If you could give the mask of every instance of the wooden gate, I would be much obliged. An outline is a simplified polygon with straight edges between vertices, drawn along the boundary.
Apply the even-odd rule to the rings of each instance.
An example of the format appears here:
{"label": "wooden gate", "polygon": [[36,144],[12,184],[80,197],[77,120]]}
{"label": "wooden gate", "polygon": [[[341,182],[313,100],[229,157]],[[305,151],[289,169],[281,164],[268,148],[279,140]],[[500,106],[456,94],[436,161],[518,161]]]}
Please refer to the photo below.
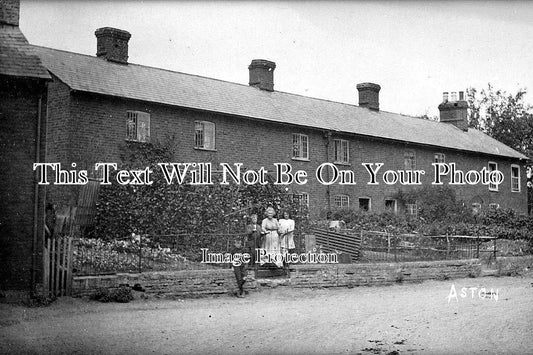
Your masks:
{"label": "wooden gate", "polygon": [[54,296],[56,297],[70,295],[72,280],[72,265],[73,253],[72,242],[75,229],[75,225],[76,207],[63,206],[55,211],[55,224],[52,235],[48,236],[45,241],[43,253],[44,267],[43,278],[44,290],[48,291],[48,296]]}
{"label": "wooden gate", "polygon": [[72,278],[72,236],[64,236],[62,237],[57,237],[47,238],[44,250],[44,273],[45,287],[48,291],[49,296],[54,296],[56,297],[70,295]]}
{"label": "wooden gate", "polygon": [[70,295],[71,291],[73,262],[73,243],[74,237],[79,235],[80,230],[86,230],[92,226],[96,209],[96,200],[98,196],[99,188],[99,180],[90,178],[88,184],[82,186],[79,191],[77,207],[67,206],[66,205],[49,212],[54,214],[55,221],[51,230],[45,241],[43,253],[44,267],[44,289],[47,290],[49,296],[53,296],[57,297],[61,296]]}
{"label": "wooden gate", "polygon": [[78,200],[76,214],[76,220],[75,224],[82,231],[92,226],[94,222],[94,218],[96,213],[96,203],[98,196],[100,184],[100,180],[91,178],[89,178],[88,184],[81,186],[80,191],[78,196]]}

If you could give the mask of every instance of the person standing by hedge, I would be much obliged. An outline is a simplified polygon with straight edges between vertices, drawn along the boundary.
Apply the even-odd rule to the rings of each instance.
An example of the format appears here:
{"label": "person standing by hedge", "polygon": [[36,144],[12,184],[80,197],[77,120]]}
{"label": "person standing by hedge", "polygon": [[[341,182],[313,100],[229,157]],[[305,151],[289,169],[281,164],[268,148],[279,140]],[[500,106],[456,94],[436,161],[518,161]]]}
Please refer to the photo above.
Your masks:
{"label": "person standing by hedge", "polygon": [[[238,288],[236,295],[237,297],[242,298],[244,297],[244,291],[243,286],[246,281],[245,279],[247,271],[246,268],[246,264],[242,262],[235,262],[235,260],[232,264]],[[232,247],[231,252],[232,255],[241,254],[245,253],[246,251],[242,244],[241,239],[237,237],[234,241],[233,249]]]}
{"label": "person standing by hedge", "polygon": [[283,217],[279,221],[279,227],[280,241],[281,253],[283,254],[286,252],[290,253],[294,251],[295,247],[294,239],[295,221],[291,219],[288,211],[283,212]]}
{"label": "person standing by hedge", "polygon": [[274,258],[276,266],[281,268],[283,265],[282,261],[277,259],[275,255],[280,255],[280,243],[278,231],[279,227],[278,221],[274,218],[275,212],[274,207],[267,207],[266,212],[267,218],[263,219],[261,227],[262,232],[264,235],[263,245],[262,246],[270,256],[272,258]]}
{"label": "person standing by hedge", "polygon": [[261,242],[261,226],[256,223],[258,219],[257,214],[252,214],[250,217],[250,223],[246,227],[245,231],[246,233],[246,241],[245,246],[248,250],[251,256],[250,264],[254,269],[257,267],[256,260],[256,256],[257,252],[256,249],[261,247],[262,243]]}

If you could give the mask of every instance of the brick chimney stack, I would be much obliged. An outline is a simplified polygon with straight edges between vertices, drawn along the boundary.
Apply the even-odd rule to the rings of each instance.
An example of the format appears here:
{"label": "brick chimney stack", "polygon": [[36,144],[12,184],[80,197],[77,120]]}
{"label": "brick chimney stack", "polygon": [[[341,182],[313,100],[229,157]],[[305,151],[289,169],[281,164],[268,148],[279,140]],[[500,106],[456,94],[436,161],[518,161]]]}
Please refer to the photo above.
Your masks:
{"label": "brick chimney stack", "polygon": [[19,25],[20,0],[0,0],[0,25],[20,26]]}
{"label": "brick chimney stack", "polygon": [[367,82],[368,83],[363,83],[357,84],[357,88],[359,92],[359,107],[366,107],[372,110],[379,111],[379,92],[381,88],[378,84],[371,83]]}
{"label": "brick chimney stack", "polygon": [[95,35],[97,38],[97,57],[102,57],[110,61],[124,64],[128,64],[128,42],[131,37],[130,33],[126,31],[109,27],[104,27],[96,30]]}
{"label": "brick chimney stack", "polygon": [[460,91],[457,100],[457,92],[451,92],[449,96],[447,91],[443,93],[443,101],[438,107],[440,114],[440,122],[452,124],[464,131],[468,131],[468,121],[467,114],[468,104],[465,100],[464,92]]}
{"label": "brick chimney stack", "polygon": [[249,71],[249,85],[256,87],[262,90],[270,91],[274,91],[274,79],[273,77],[276,66],[275,62],[270,61],[261,59],[254,59],[248,67]]}

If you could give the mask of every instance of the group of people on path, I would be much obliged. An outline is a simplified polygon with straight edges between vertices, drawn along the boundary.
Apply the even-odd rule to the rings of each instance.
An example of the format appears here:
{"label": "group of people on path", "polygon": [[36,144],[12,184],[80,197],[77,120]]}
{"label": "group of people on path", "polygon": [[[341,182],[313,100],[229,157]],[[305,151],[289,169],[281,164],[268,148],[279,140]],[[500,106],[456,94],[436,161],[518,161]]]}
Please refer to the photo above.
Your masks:
{"label": "group of people on path", "polygon": [[[265,264],[264,260],[257,260],[257,249],[263,249],[267,254],[276,255],[288,253],[292,253],[295,248],[294,237],[295,221],[291,219],[289,213],[286,211],[282,213],[282,218],[278,219],[274,218],[276,214],[274,208],[268,207],[265,212],[266,216],[259,226],[257,214],[253,214],[249,217],[250,221],[246,228],[246,235],[244,245],[240,245],[240,240],[236,240],[235,247],[235,251],[248,252],[251,257],[250,265],[254,266],[257,262],[261,265]],[[244,285],[247,272],[247,265],[244,263],[238,266],[233,266],[239,290],[237,294],[238,297],[244,297],[243,285]],[[279,268],[283,267],[283,262],[277,258],[275,265]]]}

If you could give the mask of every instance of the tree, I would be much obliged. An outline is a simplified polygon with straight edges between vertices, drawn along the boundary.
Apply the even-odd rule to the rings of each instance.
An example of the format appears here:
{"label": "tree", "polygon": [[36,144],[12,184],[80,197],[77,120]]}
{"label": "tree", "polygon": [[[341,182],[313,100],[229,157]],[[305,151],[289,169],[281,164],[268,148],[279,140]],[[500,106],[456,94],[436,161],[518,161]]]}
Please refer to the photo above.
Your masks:
{"label": "tree", "polygon": [[482,131],[501,142],[528,156],[533,156],[533,110],[531,106],[524,102],[524,98],[527,92],[526,89],[521,89],[514,95],[501,90],[495,90],[489,83],[487,88],[483,89],[479,92],[474,88],[467,89],[467,99],[469,103],[469,126]]}
{"label": "tree", "polygon": [[[469,126],[477,129],[529,157],[533,157],[533,107],[525,102],[524,98],[527,92],[526,89],[519,89],[517,93],[513,95],[499,89],[494,89],[489,83],[487,87],[478,92],[474,87],[467,90],[467,98],[469,105]],[[528,200],[530,205],[533,197],[532,165],[530,160],[525,167],[528,172]]]}

